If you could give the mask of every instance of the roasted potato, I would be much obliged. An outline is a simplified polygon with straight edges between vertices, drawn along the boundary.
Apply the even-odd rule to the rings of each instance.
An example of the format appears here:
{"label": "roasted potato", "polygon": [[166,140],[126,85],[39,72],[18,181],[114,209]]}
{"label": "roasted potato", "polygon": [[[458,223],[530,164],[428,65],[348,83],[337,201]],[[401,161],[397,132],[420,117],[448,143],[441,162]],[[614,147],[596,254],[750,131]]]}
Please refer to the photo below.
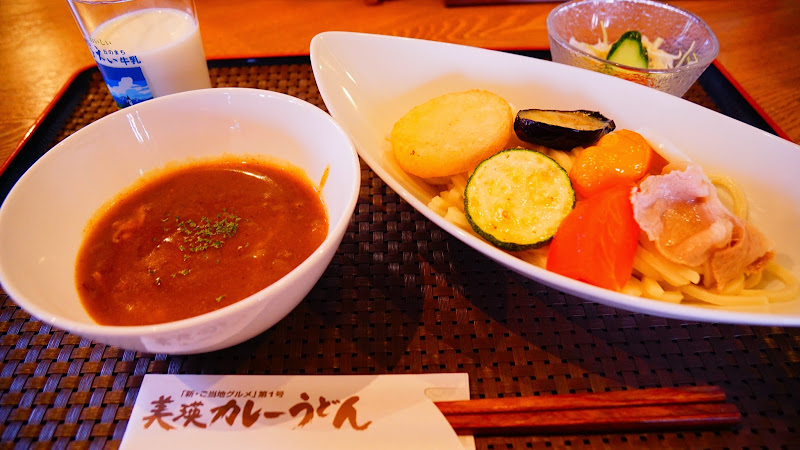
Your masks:
{"label": "roasted potato", "polygon": [[468,171],[474,168],[479,162],[504,149],[513,134],[514,113],[505,99],[491,92],[480,90],[470,90],[465,92],[450,93],[432,99],[413,108],[396,123],[391,133],[390,139],[394,156],[403,170],[423,178],[444,177]]}

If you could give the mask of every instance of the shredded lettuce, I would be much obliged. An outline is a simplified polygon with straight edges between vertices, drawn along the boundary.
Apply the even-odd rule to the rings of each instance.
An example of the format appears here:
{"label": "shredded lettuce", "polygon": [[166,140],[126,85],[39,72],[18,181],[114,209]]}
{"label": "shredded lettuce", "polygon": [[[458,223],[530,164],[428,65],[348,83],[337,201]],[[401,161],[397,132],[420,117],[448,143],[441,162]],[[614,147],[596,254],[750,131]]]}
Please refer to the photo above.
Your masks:
{"label": "shredded lettuce", "polygon": [[[648,67],[651,69],[668,69],[685,65],[692,65],[698,61],[696,54],[693,50],[695,45],[694,40],[686,52],[680,51],[676,54],[670,53],[660,48],[664,41],[661,37],[657,37],[653,42],[642,34],[642,43],[648,53]],[[605,27],[602,27],[603,37],[594,44],[590,44],[578,41],[573,37],[569,41],[570,45],[595,56],[605,60],[613,43],[609,43],[607,33]]]}

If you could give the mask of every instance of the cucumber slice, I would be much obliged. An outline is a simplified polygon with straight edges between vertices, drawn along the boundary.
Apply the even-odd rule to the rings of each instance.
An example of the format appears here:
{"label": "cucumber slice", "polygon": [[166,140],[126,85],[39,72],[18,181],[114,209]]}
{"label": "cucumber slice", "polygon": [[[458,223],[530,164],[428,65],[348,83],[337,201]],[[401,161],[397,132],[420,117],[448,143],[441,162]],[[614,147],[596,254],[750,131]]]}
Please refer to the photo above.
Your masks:
{"label": "cucumber slice", "polygon": [[648,68],[648,54],[646,48],[643,46],[640,32],[634,30],[625,32],[611,47],[606,58],[609,61],[636,68],[644,69]]}
{"label": "cucumber slice", "polygon": [[574,207],[575,195],[567,172],[551,158],[539,152],[522,148],[515,148],[500,152],[485,160],[476,167],[465,188],[465,215],[472,228],[481,236],[498,248],[511,251],[519,251],[542,246],[551,240],[562,221]]}

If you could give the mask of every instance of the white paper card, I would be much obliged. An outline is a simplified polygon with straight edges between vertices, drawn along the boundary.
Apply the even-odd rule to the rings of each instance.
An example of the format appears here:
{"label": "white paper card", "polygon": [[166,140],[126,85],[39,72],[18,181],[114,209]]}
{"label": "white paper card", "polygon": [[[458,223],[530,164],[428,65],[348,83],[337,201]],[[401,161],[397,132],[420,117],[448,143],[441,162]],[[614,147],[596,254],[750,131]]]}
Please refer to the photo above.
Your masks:
{"label": "white paper card", "polygon": [[460,439],[426,392],[440,400],[469,400],[468,374],[458,374],[302,376],[212,375],[145,375],[121,444],[121,449],[160,448],[257,448],[286,449],[313,448],[449,449],[460,450],[474,446],[472,439]]}

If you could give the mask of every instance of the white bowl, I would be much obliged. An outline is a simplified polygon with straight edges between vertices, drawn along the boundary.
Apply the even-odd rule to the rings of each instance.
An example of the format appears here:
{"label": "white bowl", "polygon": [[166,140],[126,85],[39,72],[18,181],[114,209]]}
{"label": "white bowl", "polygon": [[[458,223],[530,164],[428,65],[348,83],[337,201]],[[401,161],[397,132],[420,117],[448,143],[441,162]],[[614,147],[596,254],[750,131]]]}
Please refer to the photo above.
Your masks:
{"label": "white bowl", "polygon": [[800,185],[797,181],[797,170],[800,166],[800,146],[680,98],[614,77],[553,62],[502,52],[432,41],[346,32],[324,32],[311,40],[310,55],[315,78],[328,110],[352,137],[362,159],[399,195],[438,226],[489,258],[529,278],[567,293],[617,308],[660,316],[688,320],[774,326],[800,326],[800,297],[786,302],[744,307],[717,307],[707,304],[687,302],[678,304],[631,296],[586,284],[548,271],[500,250],[440,216],[426,205],[440,190],[402,170],[392,155],[388,137],[395,122],[413,107],[438,95],[471,89],[487,89],[506,98],[515,110],[530,108],[573,110],[584,109],[599,111],[616,122],[617,127],[637,130],[660,148],[680,150],[709,171],[732,177],[745,193],[750,205],[750,220],[776,243],[776,260],[800,279],[800,240],[796,237],[800,218]]}
{"label": "white bowl", "polygon": [[[206,352],[234,345],[265,331],[289,313],[309,292],[330,262],[341,241],[356,204],[360,183],[360,168],[357,154],[348,136],[328,114],[305,101],[283,94],[255,89],[221,88],[185,92],[147,101],[119,111],[86,126],[51,149],[18,180],[0,209],[0,282],[10,297],[21,307],[41,321],[86,338],[123,348],[148,352],[180,354]],[[211,313],[174,322],[145,326],[104,326],[93,321],[82,306],[75,285],[75,264],[85,225],[98,208],[146,172],[172,162],[227,154],[263,155],[281,160],[303,169],[310,180],[318,184],[327,168],[329,173],[321,193],[329,216],[329,233],[320,247],[294,270],[274,284],[241,301]]]}

